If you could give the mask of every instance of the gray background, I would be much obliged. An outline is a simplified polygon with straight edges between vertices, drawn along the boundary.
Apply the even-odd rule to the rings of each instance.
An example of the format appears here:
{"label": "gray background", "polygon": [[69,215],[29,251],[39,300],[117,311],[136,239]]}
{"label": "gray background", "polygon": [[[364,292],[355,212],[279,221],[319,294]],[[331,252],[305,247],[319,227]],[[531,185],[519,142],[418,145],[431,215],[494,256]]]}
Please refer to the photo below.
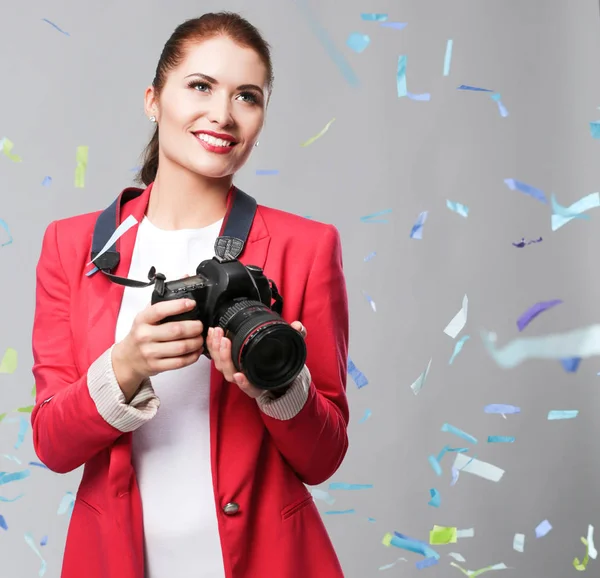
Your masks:
{"label": "gray background", "polygon": [[[600,118],[599,19],[597,0],[437,0],[310,2],[308,12],[292,0],[230,1],[109,2],[36,0],[1,4],[0,135],[10,138],[24,161],[16,165],[0,154],[0,217],[10,225],[15,243],[0,249],[0,352],[11,346],[19,351],[19,367],[14,375],[0,375],[0,412],[31,404],[31,348],[35,270],[44,229],[51,220],[103,208],[129,183],[151,128],[143,113],[142,98],[165,40],[180,21],[211,10],[233,9],[250,18],[273,44],[276,81],[265,132],[237,183],[263,203],[337,225],[341,232],[351,311],[351,357],[371,382],[362,389],[347,383],[352,415],[349,454],[333,481],[374,484],[373,490],[331,492],[337,499],[333,507],[319,501],[321,510],[355,508],[356,514],[324,517],[347,576],[461,576],[446,553],[461,552],[470,570],[504,561],[509,576],[557,578],[576,574],[571,560],[584,554],[580,540],[590,524],[600,524],[597,482],[600,471],[597,416],[600,361],[584,360],[576,374],[566,374],[558,362],[528,362],[512,370],[501,370],[486,353],[478,336],[480,328],[497,331],[502,344],[515,336],[517,316],[537,301],[563,298],[565,303],[536,319],[526,332],[532,335],[597,323],[599,212],[590,211],[590,221],[574,221],[552,233],[549,207],[505,186],[505,177],[533,184],[566,205],[600,188],[597,155],[600,143],[590,137],[588,122]],[[68,519],[56,512],[65,491],[76,491],[81,471],[62,476],[34,467],[30,479],[0,487],[0,497],[25,496],[0,507],[10,529],[0,531],[0,577],[36,577],[40,563],[23,539],[25,531],[50,540],[41,550],[48,563],[47,578],[58,578]],[[501,482],[494,483],[463,473],[455,487],[449,487],[451,455],[443,459],[444,478],[436,478],[426,459],[445,445],[464,446],[461,440],[439,430],[446,421],[479,438],[474,454],[507,470]],[[418,556],[381,545],[383,534],[395,530],[426,541],[433,524],[475,529],[475,536],[439,549],[440,565],[420,571],[413,566]],[[469,297],[468,342],[452,366],[447,365],[455,343],[442,330],[460,308],[465,292]],[[19,415],[11,413],[0,426],[0,453],[35,461],[29,429],[22,447],[15,451]],[[395,74],[398,54],[408,54],[408,91],[432,93],[431,102],[416,102],[396,97]],[[352,88],[315,33],[310,18],[318,21],[361,82]],[[85,189],[74,189],[75,149],[89,144],[90,156]],[[388,12],[391,20],[409,22],[405,30],[390,30],[360,19],[361,12]],[[498,90],[510,115],[504,119],[488,95],[455,90],[462,83]],[[488,403],[519,404],[523,413],[506,419],[482,412]],[[371,35],[371,44],[361,55],[349,51],[344,40],[354,31]],[[409,239],[410,227],[422,210],[430,210],[422,241]],[[550,409],[580,409],[579,418],[558,423],[545,420]],[[362,224],[361,215],[392,208],[388,224]],[[418,397],[409,388],[432,356],[434,363]],[[450,77],[442,77],[445,47],[448,38],[455,40]],[[466,220],[445,208],[447,198],[471,207]],[[326,136],[305,149],[298,146],[336,117]],[[535,540],[534,529],[546,517],[554,527],[546,537]],[[486,444],[487,435],[514,435],[515,444]],[[524,554],[511,549],[515,532],[527,534]],[[523,236],[544,241],[519,250],[511,245]],[[441,508],[427,506],[432,486],[441,492]],[[0,456],[0,471],[16,471],[20,465]],[[400,556],[409,558],[384,573],[377,569]],[[255,176],[256,169],[279,169],[279,176]],[[40,19],[47,18],[71,34],[68,38]],[[375,299],[377,312],[372,312],[363,292]],[[54,179],[50,188],[40,186],[46,174]],[[374,250],[378,255],[367,263],[363,258]],[[368,407],[371,419],[358,423]]]}

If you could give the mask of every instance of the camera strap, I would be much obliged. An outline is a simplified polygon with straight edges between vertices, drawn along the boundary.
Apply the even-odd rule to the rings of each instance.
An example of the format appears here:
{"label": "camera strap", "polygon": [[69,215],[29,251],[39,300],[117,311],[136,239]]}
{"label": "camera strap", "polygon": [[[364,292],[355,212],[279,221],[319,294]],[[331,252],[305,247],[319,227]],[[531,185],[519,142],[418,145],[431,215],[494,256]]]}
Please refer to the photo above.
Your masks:
{"label": "camera strap", "polygon": [[[141,288],[153,285],[156,280],[156,269],[152,267],[148,275],[149,282],[143,282],[115,275],[111,272],[119,265],[120,257],[116,240],[108,250],[100,254],[115,232],[120,224],[121,209],[124,204],[140,196],[144,190],[137,188],[126,188],[115,201],[100,214],[96,222],[92,239],[91,260],[96,267],[86,275],[90,276],[99,270],[113,282],[124,286]],[[231,208],[226,218],[223,234],[218,237],[214,246],[216,257],[222,261],[237,259],[242,253],[250,231],[257,207],[257,203],[255,199],[238,188],[233,186],[233,200]]]}

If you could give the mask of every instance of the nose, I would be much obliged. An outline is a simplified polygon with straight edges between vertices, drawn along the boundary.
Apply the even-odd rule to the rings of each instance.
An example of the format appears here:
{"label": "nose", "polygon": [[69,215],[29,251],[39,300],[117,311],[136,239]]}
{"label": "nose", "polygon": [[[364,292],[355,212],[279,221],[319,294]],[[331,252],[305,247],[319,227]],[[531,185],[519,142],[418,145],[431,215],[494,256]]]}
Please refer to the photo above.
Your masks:
{"label": "nose", "polygon": [[232,124],[232,112],[230,99],[223,95],[213,95],[215,96],[211,99],[210,108],[208,112],[208,117],[211,123],[217,124],[220,126],[226,126]]}

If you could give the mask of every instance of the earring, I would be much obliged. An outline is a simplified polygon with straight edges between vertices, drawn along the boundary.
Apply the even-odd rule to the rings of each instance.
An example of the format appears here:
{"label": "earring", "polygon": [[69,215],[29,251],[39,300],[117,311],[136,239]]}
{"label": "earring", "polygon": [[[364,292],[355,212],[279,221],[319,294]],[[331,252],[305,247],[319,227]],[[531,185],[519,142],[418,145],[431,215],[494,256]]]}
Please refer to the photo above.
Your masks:
{"label": "earring", "polygon": [[257,141],[254,146],[257,147],[259,146],[259,141]]}
{"label": "earring", "polygon": [[149,119],[150,122],[155,123],[156,121],[156,117],[154,116],[150,116]]}

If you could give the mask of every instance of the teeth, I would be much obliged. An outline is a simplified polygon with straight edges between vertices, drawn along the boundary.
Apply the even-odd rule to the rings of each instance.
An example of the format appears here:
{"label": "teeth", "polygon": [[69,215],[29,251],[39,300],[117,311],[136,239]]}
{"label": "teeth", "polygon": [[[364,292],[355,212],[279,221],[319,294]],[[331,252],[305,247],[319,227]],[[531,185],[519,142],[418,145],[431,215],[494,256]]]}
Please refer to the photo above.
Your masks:
{"label": "teeth", "polygon": [[223,140],[222,139],[213,137],[204,133],[201,133],[196,136],[200,139],[204,141],[213,146],[225,147],[229,147],[232,142]]}

